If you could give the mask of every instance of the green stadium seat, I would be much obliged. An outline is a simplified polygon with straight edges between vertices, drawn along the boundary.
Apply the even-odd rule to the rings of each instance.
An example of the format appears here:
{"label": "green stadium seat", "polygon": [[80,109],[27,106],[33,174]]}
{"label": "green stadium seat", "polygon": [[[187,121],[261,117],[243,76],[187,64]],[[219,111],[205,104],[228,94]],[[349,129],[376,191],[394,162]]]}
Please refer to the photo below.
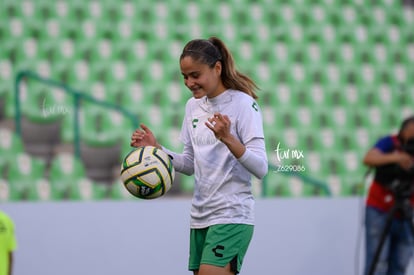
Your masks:
{"label": "green stadium seat", "polygon": [[293,198],[296,197],[306,197],[314,195],[312,189],[313,189],[311,185],[304,183],[301,179],[294,177],[280,177],[281,180],[277,183],[275,183],[274,190],[274,196],[281,197]]}
{"label": "green stadium seat", "polygon": [[44,178],[39,178],[32,182],[28,188],[28,192],[27,199],[33,201],[47,201],[55,199],[60,199],[60,197],[55,197],[53,193],[53,191],[48,180]]}
{"label": "green stadium seat", "polygon": [[93,200],[98,200],[102,199],[106,196],[107,186],[103,184],[94,183],[93,181],[88,178],[81,178],[77,180],[72,182],[71,183],[69,193],[69,198],[73,200],[80,200],[84,201]]}
{"label": "green stadium seat", "polygon": [[[128,139],[127,137],[123,139],[122,139],[121,156],[122,159],[130,152],[136,148],[134,146],[133,148],[130,144],[131,141],[129,137]],[[132,132],[129,134],[132,135]]]}
{"label": "green stadium seat", "polygon": [[[80,133],[82,141],[86,143],[86,144],[103,146],[116,144],[119,140],[121,132],[118,132],[114,129],[121,129],[123,121],[119,124],[115,124],[119,118],[118,114],[115,114],[111,111],[109,112],[103,108],[92,105],[85,104],[82,109],[80,117]],[[124,120],[121,115],[121,120]]]}
{"label": "green stadium seat", "polygon": [[321,176],[326,174],[326,165],[324,159],[322,155],[322,152],[314,151],[309,151],[311,152],[307,152],[306,156],[304,159],[304,164],[303,164],[307,172],[308,173],[312,175],[317,175]]}
{"label": "green stadium seat", "polygon": [[183,148],[183,144],[180,140],[180,134],[181,130],[182,129],[178,128],[169,127],[169,128],[157,133],[156,136],[157,136],[157,140],[165,147],[174,152],[182,152]]}
{"label": "green stadium seat", "polygon": [[145,90],[142,83],[134,81],[132,81],[125,85],[122,93],[118,93],[116,96],[115,102],[119,103],[119,105],[131,112],[136,113],[140,110],[148,107],[145,100],[146,100]]}
{"label": "green stadium seat", "polygon": [[332,196],[337,197],[344,197],[352,195],[352,189],[351,191],[352,186],[351,186],[341,177],[335,176],[331,176],[327,178],[327,184]]}
{"label": "green stadium seat", "polygon": [[272,106],[262,106],[261,109],[262,111],[264,128],[266,129],[268,125],[268,127],[277,127],[274,125],[278,122],[275,121],[277,120],[276,116],[276,112]]}
{"label": "green stadium seat", "polygon": [[365,168],[362,164],[362,159],[364,152],[357,151],[353,150],[349,150],[346,152],[344,152],[343,156],[340,157],[344,160],[345,168],[348,172],[348,173],[352,173],[354,175],[363,175]]}
{"label": "green stadium seat", "polygon": [[[402,119],[394,110],[400,110],[401,116],[411,114],[414,101],[412,95],[414,50],[412,26],[414,22],[414,12],[394,1],[382,0],[375,4],[365,1],[339,1],[315,0],[308,3],[303,1],[264,1],[236,0],[231,2],[209,1],[205,0],[183,6],[180,0],[161,2],[129,2],[115,3],[110,0],[86,3],[82,0],[60,1],[56,3],[4,0],[0,15],[7,23],[0,27],[0,81],[0,117],[14,118],[13,78],[20,69],[28,69],[66,84],[96,98],[124,107],[138,116],[139,120],[148,125],[166,146],[179,151],[181,145],[172,138],[178,136],[182,121],[185,103],[191,96],[182,82],[178,61],[184,42],[195,37],[219,36],[224,40],[234,55],[239,70],[252,77],[262,90],[258,92],[265,128],[267,151],[271,156],[278,143],[286,148],[307,150],[304,161],[316,178],[330,183],[340,197],[351,193],[341,174],[359,174],[361,169],[353,164],[378,136],[386,133]],[[22,88],[22,110],[27,118],[38,122],[48,120],[62,119],[61,140],[65,143],[73,143],[74,108],[71,99],[41,85],[34,84],[29,80]],[[130,134],[134,130],[128,119],[122,119],[107,110],[82,102],[81,125],[82,142],[90,145],[109,146],[121,144],[123,153],[128,151]],[[294,192],[284,185],[290,178],[278,176],[272,192],[295,196]],[[0,154],[10,156],[23,150],[23,145],[0,145]],[[51,196],[80,199],[80,193],[76,195],[66,192],[65,196],[51,184]],[[340,155],[347,159],[351,163],[339,162]],[[34,185],[29,188],[30,195],[35,191]],[[18,190],[12,185],[10,190]]]}
{"label": "green stadium seat", "polygon": [[115,200],[130,200],[134,199],[134,196],[130,194],[128,190],[126,189],[124,185],[119,178],[113,183],[111,185],[109,191],[109,197]]}
{"label": "green stadium seat", "polygon": [[293,127],[288,127],[284,129],[284,130],[280,139],[281,141],[281,145],[285,148],[298,148],[301,141],[301,138],[298,132],[300,131]]}
{"label": "green stadium seat", "polygon": [[22,198],[21,190],[18,189],[20,188],[16,188],[16,186],[12,184],[8,181],[6,179],[0,178],[0,202],[20,201]]}
{"label": "green stadium seat", "polygon": [[325,193],[322,188],[315,185],[309,182],[305,182],[305,181],[297,177],[290,177],[289,182],[289,186],[291,190],[292,195],[296,197],[309,197],[317,195],[321,196],[326,194]]}
{"label": "green stadium seat", "polygon": [[0,202],[5,202],[9,201],[10,197],[9,186],[8,182],[2,178],[0,178]]}
{"label": "green stadium seat", "polygon": [[299,184],[295,185],[295,187],[289,186],[289,182],[286,177],[286,179],[280,181],[276,184],[274,193],[275,192],[274,196],[279,197],[291,198],[300,196],[302,194],[297,194],[301,192]]}
{"label": "green stadium seat", "polygon": [[69,144],[73,142],[74,140],[74,115],[70,113],[64,116],[63,117],[62,121],[61,134],[60,132],[61,138],[61,142],[64,144]]}
{"label": "green stadium seat", "polygon": [[74,156],[73,154],[69,153],[60,153],[54,157],[51,163],[49,173],[49,178],[51,189],[53,193],[55,198],[69,198],[70,187],[78,180],[85,177],[86,175],[85,169],[81,161]]}
{"label": "green stadium seat", "polygon": [[21,103],[21,112],[30,120],[34,122],[47,122],[56,121],[62,115],[57,111],[57,106],[61,103],[60,100],[57,100],[58,94],[54,92],[51,88],[43,84],[30,81],[26,85],[21,91],[20,95]]}
{"label": "green stadium seat", "polygon": [[[191,97],[191,93],[188,90],[184,85],[182,78],[179,74],[178,70],[177,68],[177,72],[176,76],[177,80],[170,81],[170,82],[166,84],[165,89],[166,96],[165,101],[167,101],[163,103],[163,106],[170,105],[175,105],[174,109],[179,106],[181,107],[182,113],[184,113],[184,109],[183,107],[187,100]],[[175,110],[178,111],[180,110]]]}
{"label": "green stadium seat", "polygon": [[178,181],[179,187],[180,192],[185,195],[192,195],[194,190],[194,185],[195,183],[194,176],[189,176],[182,174],[176,172],[176,178],[178,178],[179,179],[175,181]]}
{"label": "green stadium seat", "polygon": [[339,176],[339,179],[341,183],[341,191],[338,195],[345,196],[364,196],[365,189],[371,184],[371,179],[367,178],[365,178],[365,172],[368,170],[365,170],[364,173],[358,174],[344,174]]}
{"label": "green stadium seat", "polygon": [[10,129],[6,128],[0,128],[0,155],[2,156],[2,160],[7,161],[13,159],[17,154],[25,152],[24,151],[24,147],[21,139],[13,132]]}
{"label": "green stadium seat", "polygon": [[4,93],[9,92],[14,88],[11,84],[14,79],[14,74],[12,64],[9,58],[7,57],[0,57],[0,78],[2,85],[1,83],[0,90],[0,96]]}
{"label": "green stadium seat", "polygon": [[18,153],[12,158],[8,161],[7,166],[6,178],[8,181],[10,186],[10,190],[14,191],[18,194],[20,198],[25,199],[27,198],[28,193],[30,185],[36,180],[43,177],[46,170],[46,166],[45,162],[41,159],[36,158],[29,155],[25,153]]}
{"label": "green stadium seat", "polygon": [[281,196],[280,188],[278,188],[278,187],[283,179],[283,177],[279,174],[274,171],[269,170],[268,174],[266,175],[262,181],[262,189],[263,187],[262,194],[266,197],[270,197]]}

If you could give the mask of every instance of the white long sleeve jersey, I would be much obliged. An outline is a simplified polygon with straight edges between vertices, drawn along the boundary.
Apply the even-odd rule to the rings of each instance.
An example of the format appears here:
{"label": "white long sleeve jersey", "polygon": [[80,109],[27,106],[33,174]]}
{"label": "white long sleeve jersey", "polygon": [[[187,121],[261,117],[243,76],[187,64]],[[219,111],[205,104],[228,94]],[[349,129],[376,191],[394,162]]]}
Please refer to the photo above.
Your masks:
{"label": "white long sleeve jersey", "polygon": [[[180,137],[184,145],[184,150],[182,154],[178,154],[165,150],[172,156],[173,165],[178,172],[195,175],[195,184],[191,212],[191,228],[202,228],[217,224],[233,223],[254,224],[254,200],[251,190],[251,173],[261,179],[267,172],[267,158],[265,148],[261,110],[258,105],[252,97],[240,91],[228,90],[213,99],[205,97],[198,99],[191,98],[187,103]],[[238,159],[232,154],[225,144],[215,138],[214,134],[205,124],[208,118],[212,117],[216,111],[229,117],[231,122],[231,133],[241,141],[246,147],[246,152]]]}

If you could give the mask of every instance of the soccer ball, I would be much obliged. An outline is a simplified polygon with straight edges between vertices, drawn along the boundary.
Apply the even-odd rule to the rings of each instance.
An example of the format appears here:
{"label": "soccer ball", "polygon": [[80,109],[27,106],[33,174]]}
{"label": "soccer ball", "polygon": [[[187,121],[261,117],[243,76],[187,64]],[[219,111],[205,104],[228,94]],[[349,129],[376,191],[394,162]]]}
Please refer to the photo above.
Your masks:
{"label": "soccer ball", "polygon": [[143,146],[135,149],[126,155],[123,161],[121,169],[121,179],[125,187],[130,193],[136,197],[144,199],[154,199],[163,196],[171,188],[175,175],[175,171],[169,156],[164,151],[152,146]]}

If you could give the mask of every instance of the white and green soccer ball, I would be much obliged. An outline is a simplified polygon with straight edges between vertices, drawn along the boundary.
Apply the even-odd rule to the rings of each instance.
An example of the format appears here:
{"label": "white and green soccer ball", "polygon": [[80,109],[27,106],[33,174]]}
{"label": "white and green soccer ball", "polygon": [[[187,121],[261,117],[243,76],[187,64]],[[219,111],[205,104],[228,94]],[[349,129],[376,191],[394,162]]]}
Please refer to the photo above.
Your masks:
{"label": "white and green soccer ball", "polygon": [[133,196],[144,199],[154,199],[162,196],[168,192],[172,185],[175,175],[175,171],[169,156],[164,151],[152,146],[143,146],[135,149],[126,155],[122,163],[121,172],[121,179],[125,187]]}

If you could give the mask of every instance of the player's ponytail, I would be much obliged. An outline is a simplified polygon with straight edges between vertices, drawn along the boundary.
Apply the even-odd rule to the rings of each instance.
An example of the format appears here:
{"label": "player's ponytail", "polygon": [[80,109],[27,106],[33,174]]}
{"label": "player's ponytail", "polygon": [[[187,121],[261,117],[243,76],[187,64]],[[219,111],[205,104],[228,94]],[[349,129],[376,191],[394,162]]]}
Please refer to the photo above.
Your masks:
{"label": "player's ponytail", "polygon": [[255,90],[259,88],[257,86],[252,79],[236,70],[234,60],[231,53],[227,48],[223,41],[216,37],[211,37],[208,39],[220,52],[222,57],[221,61],[222,65],[222,72],[221,77],[223,84],[226,88],[230,88],[244,92],[255,98],[259,98],[255,92]]}
{"label": "player's ponytail", "polygon": [[257,97],[255,90],[259,89],[252,79],[236,70],[233,58],[230,52],[222,41],[216,37],[211,37],[207,40],[203,39],[196,39],[189,42],[185,46],[181,55],[180,60],[187,56],[191,56],[196,61],[206,64],[212,68],[220,60],[222,67],[221,77],[224,87],[240,91],[248,94],[256,99]]}

